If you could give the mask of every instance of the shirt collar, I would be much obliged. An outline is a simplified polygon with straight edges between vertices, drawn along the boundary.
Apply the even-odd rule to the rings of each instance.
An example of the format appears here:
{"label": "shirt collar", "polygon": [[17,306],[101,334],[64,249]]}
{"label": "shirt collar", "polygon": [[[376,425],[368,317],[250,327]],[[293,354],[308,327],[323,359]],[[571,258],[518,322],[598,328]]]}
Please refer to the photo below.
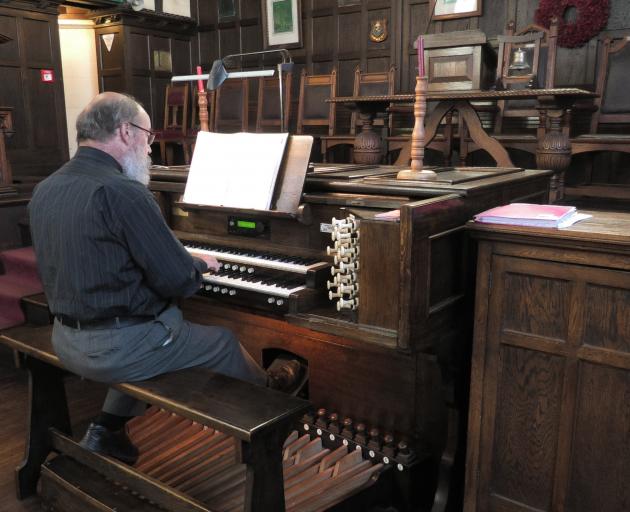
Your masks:
{"label": "shirt collar", "polygon": [[99,149],[88,146],[79,146],[75,155],[75,157],[85,157],[95,159],[107,165],[114,166],[121,174],[123,171],[122,167],[116,159],[109,154]]}

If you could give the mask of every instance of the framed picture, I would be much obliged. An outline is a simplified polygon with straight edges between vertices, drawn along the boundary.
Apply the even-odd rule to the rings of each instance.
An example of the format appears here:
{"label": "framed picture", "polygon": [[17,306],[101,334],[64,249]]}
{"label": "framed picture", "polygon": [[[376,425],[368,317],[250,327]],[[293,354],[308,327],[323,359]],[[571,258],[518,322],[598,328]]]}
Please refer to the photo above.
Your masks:
{"label": "framed picture", "polygon": [[263,35],[265,48],[273,48],[277,47],[290,48],[298,47],[302,46],[301,35],[301,7],[300,0],[262,0],[262,7]]}
{"label": "framed picture", "polygon": [[435,20],[443,20],[466,17],[480,16],[482,12],[482,0],[431,0],[430,8],[433,14],[432,19]]}

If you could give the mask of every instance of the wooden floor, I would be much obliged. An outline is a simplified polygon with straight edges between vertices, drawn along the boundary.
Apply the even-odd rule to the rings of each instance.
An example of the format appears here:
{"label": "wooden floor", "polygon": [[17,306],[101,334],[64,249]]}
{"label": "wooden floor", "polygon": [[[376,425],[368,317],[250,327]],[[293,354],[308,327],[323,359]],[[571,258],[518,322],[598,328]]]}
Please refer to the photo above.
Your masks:
{"label": "wooden floor", "polygon": [[[15,493],[14,470],[23,457],[27,417],[28,380],[26,371],[15,368],[12,352],[0,345],[0,511],[5,512],[28,512],[41,510],[37,497],[21,501],[16,499]],[[105,387],[91,382],[83,381],[75,377],[69,377],[66,382],[66,386],[74,437],[81,437],[89,420],[99,412],[105,393]]]}

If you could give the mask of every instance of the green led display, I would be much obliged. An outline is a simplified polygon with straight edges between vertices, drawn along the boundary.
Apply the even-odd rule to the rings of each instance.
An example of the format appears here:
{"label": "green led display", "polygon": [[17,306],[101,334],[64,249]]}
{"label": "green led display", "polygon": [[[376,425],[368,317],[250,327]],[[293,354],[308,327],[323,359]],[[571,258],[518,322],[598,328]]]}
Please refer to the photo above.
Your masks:
{"label": "green led display", "polygon": [[237,220],[237,227],[242,228],[251,229],[255,229],[256,227],[256,223],[251,221]]}

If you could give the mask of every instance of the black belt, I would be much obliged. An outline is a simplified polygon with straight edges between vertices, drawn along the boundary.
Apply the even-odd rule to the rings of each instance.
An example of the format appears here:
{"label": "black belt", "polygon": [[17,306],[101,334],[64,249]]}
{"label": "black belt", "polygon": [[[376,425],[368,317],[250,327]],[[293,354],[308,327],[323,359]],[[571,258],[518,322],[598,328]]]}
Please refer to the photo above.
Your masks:
{"label": "black belt", "polygon": [[129,316],[123,317],[116,317],[105,319],[99,319],[82,321],[62,314],[55,315],[55,317],[62,325],[77,329],[108,329],[124,327],[148,322],[153,320],[157,317],[148,315]]}

